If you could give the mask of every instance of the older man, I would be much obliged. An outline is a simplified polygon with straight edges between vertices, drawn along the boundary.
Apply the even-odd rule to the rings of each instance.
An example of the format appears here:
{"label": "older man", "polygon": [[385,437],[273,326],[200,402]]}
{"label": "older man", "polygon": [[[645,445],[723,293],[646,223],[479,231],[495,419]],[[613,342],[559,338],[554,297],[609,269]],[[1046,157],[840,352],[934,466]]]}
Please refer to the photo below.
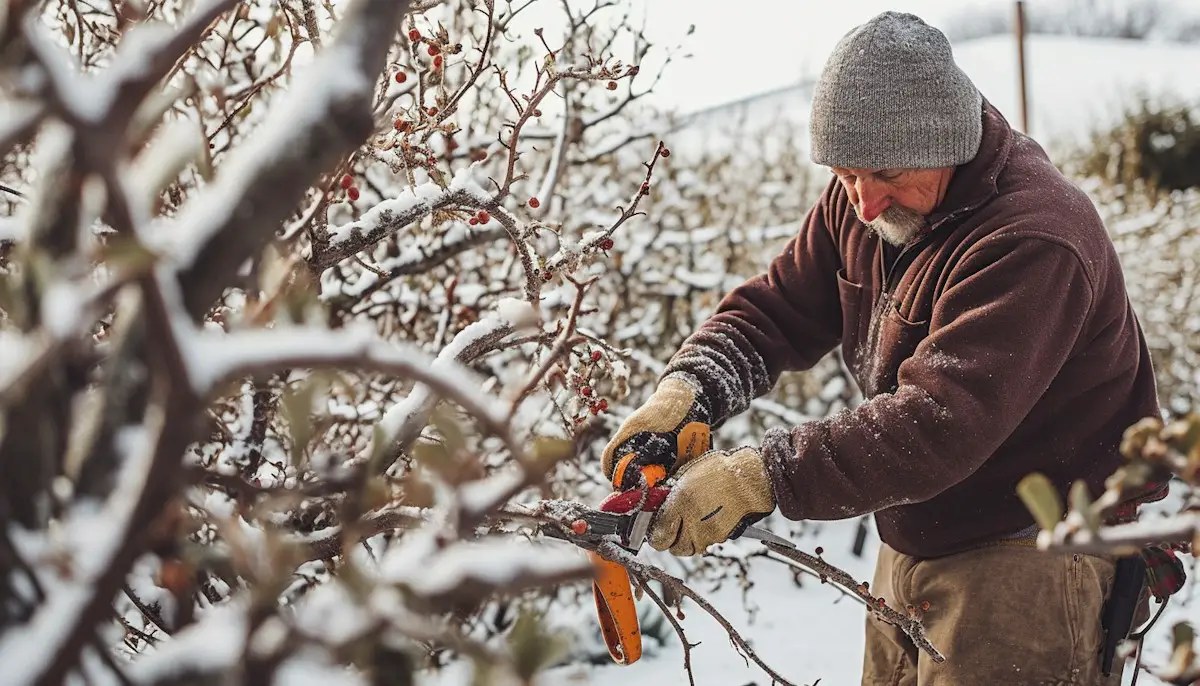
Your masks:
{"label": "older man", "polygon": [[[1101,670],[1102,612],[1114,583],[1114,560],[1108,557],[1046,553],[1032,547],[1037,528],[1014,488],[1029,472],[1045,473],[1062,492],[1081,479],[1097,494],[1121,460],[1118,449],[1124,428],[1159,411],[1151,362],[1112,244],[1090,200],[1055,168],[1037,143],[1015,131],[955,64],[946,36],[914,15],[887,12],[848,33],[836,47],[815,87],[810,126],[812,159],[832,171],[830,182],[796,234],[763,272],[732,291],[670,361],[654,395],[628,418],[604,451],[604,472],[620,490],[634,485],[640,467],[660,463],[677,479],[650,537],[653,547],[680,555],[696,555],[777,509],[789,519],[832,520],[873,513],[882,543],[872,590],[897,606],[929,604],[925,628],[948,661],[935,665],[897,629],[868,619],[863,684],[1119,684],[1120,664],[1109,678]],[[770,390],[782,371],[808,369],[838,344],[866,399],[859,407],[795,427],[768,430],[759,446],[709,452],[708,432]]]}

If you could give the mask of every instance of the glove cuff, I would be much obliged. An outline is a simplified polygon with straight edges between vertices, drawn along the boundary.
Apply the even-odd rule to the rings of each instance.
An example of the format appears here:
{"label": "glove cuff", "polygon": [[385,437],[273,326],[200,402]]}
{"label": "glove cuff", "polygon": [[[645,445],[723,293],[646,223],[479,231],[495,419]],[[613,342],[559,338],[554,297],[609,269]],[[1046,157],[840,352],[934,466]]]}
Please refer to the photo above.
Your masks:
{"label": "glove cuff", "polygon": [[664,382],[671,380],[686,384],[693,391],[693,406],[689,414],[689,420],[701,422],[711,427],[714,423],[711,408],[706,399],[704,387],[698,378],[690,372],[678,370],[661,377],[657,386],[661,387]]}

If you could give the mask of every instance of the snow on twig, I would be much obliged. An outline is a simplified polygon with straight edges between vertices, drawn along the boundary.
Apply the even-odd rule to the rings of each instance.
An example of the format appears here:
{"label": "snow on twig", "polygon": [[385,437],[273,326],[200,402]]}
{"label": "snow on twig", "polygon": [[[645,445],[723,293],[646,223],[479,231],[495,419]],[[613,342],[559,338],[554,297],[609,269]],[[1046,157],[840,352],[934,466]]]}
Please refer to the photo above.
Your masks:
{"label": "snow on twig", "polygon": [[1136,550],[1148,545],[1171,543],[1191,544],[1200,534],[1200,512],[1183,512],[1173,516],[1102,527],[1093,532],[1084,527],[1078,528],[1064,522],[1052,529],[1039,532],[1037,544],[1041,549],[1065,552],[1096,553],[1107,553]]}
{"label": "snow on twig", "polygon": [[487,193],[473,177],[474,168],[462,167],[445,188],[432,180],[400,191],[397,197],[384,200],[368,210],[358,220],[329,229],[329,245],[314,245],[311,262],[316,270],[323,270],[373,244],[437,210],[456,205],[483,206],[492,202]]}
{"label": "snow on twig", "polygon": [[[71,659],[66,655],[96,605],[108,602],[111,597],[103,580],[113,576],[113,568],[120,568],[122,551],[134,537],[134,528],[138,526],[135,515],[151,476],[149,466],[156,450],[151,437],[136,431],[127,436],[128,454],[120,469],[117,484],[112,493],[98,508],[91,503],[83,503],[70,512],[61,535],[62,544],[70,550],[71,577],[58,579],[53,590],[21,630],[9,630],[0,636],[0,664],[5,665],[5,685],[10,686],[39,683],[56,670],[64,670],[67,666],[60,661]],[[53,551],[45,546],[54,544],[24,532],[13,531],[17,540],[25,539],[24,558],[34,560]]]}
{"label": "snow on twig", "polygon": [[281,222],[300,204],[311,179],[365,142],[375,125],[371,114],[376,76],[384,71],[387,52],[394,30],[410,7],[406,0],[363,0],[350,7],[339,22],[335,42],[324,48],[276,101],[255,135],[231,152],[210,187],[182,208],[176,219],[147,233],[142,239],[165,244],[162,249],[176,260],[188,310],[195,319],[210,306],[245,259],[265,246]]}
{"label": "snow on twig", "polygon": [[219,334],[194,330],[187,334],[177,333],[190,380],[197,395],[206,395],[230,380],[273,369],[334,367],[343,368],[365,368],[418,381],[438,396],[449,398],[461,406],[504,442],[518,462],[524,462],[524,451],[508,423],[505,407],[496,399],[479,392],[483,379],[453,360],[452,356],[433,358],[417,347],[399,342],[384,341],[365,326],[333,331],[322,327],[296,327],[232,332]]}
{"label": "snow on twig", "polygon": [[[424,554],[416,554],[415,550],[405,545],[394,548],[381,560],[381,574],[388,582],[400,584],[435,605],[449,601],[454,595],[475,589],[492,589],[519,590],[524,586],[549,582],[558,583],[586,577],[592,572],[590,561],[577,550],[553,545],[537,545],[507,538],[492,538],[476,541],[458,541]],[[430,539],[413,537],[421,546],[430,543]]]}
{"label": "snow on twig", "polygon": [[48,35],[35,12],[25,15],[25,32],[48,79],[42,84],[62,115],[76,126],[109,128],[110,140],[93,142],[110,146],[118,145],[123,139],[110,129],[115,126],[122,129],[132,123],[132,115],[150,91],[176,63],[180,56],[194,44],[208,25],[236,4],[236,0],[202,0],[183,21],[173,27],[160,23],[136,26],[121,40],[111,65],[94,75],[80,75],[70,68],[71,61]]}
{"label": "snow on twig", "polygon": [[[372,446],[372,451],[383,451],[379,469],[384,469],[388,466],[415,441],[436,405],[437,396],[428,384],[420,383],[415,386],[405,398],[388,409],[379,423],[386,446]],[[464,364],[495,347],[502,340],[514,332],[513,325],[498,315],[483,318],[460,330],[447,346],[442,348],[429,365],[430,370]]]}

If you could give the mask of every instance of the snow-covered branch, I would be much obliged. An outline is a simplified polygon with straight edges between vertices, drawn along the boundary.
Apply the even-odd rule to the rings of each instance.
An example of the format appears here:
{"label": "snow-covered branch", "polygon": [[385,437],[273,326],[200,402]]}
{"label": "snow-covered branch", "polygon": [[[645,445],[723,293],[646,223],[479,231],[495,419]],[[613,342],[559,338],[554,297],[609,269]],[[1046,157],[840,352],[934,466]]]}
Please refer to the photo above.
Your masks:
{"label": "snow-covered branch", "polygon": [[1185,512],[1177,515],[1097,528],[1093,531],[1085,527],[1073,526],[1067,522],[1061,523],[1051,530],[1041,531],[1037,544],[1043,549],[1067,552],[1114,554],[1129,554],[1151,545],[1165,544],[1190,546],[1200,535],[1200,512]]}
{"label": "snow-covered branch", "polygon": [[274,106],[257,135],[232,153],[218,173],[211,188],[189,202],[175,219],[151,230],[146,239],[154,244],[153,236],[165,236],[172,242],[163,246],[177,263],[186,309],[198,321],[231,281],[239,266],[248,258],[259,253],[271,239],[279,225],[302,200],[310,180],[362,145],[375,128],[371,114],[376,76],[383,72],[392,36],[408,10],[408,0],[358,0],[339,21],[336,41],[323,49]]}
{"label": "snow-covered branch", "polygon": [[[525,464],[525,450],[512,432],[505,406],[498,400],[479,393],[483,380],[455,362],[453,356],[434,358],[415,347],[382,340],[372,332],[362,328],[337,331],[316,327],[297,327],[292,329],[256,330],[219,334],[200,332],[180,335],[179,340],[188,368],[188,375],[196,395],[206,395],[235,379],[282,369],[298,368],[311,369],[331,368],[372,370],[395,378],[416,380],[436,396],[453,400],[481,422],[484,427],[502,440],[518,464]],[[492,330],[505,329],[508,323],[497,323]]]}

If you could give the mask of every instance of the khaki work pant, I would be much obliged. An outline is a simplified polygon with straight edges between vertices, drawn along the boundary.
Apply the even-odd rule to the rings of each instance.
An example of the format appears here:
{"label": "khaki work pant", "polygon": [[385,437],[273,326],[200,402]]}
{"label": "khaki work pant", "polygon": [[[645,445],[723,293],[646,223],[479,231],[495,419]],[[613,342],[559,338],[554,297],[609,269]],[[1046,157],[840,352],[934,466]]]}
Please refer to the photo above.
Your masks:
{"label": "khaki work pant", "polygon": [[1029,546],[1009,544],[991,546],[937,559],[918,560],[882,545],[871,591],[902,612],[907,604],[931,603],[922,620],[931,643],[947,658],[941,665],[932,661],[927,653],[918,650],[901,630],[868,614],[862,681],[863,686],[1008,686],[1059,685],[1118,686],[1121,681],[1121,659],[1115,660],[1114,673],[1106,678],[1101,674],[1099,653],[1104,636],[1100,617],[1115,578],[1115,562],[1102,557],[1044,552]]}

